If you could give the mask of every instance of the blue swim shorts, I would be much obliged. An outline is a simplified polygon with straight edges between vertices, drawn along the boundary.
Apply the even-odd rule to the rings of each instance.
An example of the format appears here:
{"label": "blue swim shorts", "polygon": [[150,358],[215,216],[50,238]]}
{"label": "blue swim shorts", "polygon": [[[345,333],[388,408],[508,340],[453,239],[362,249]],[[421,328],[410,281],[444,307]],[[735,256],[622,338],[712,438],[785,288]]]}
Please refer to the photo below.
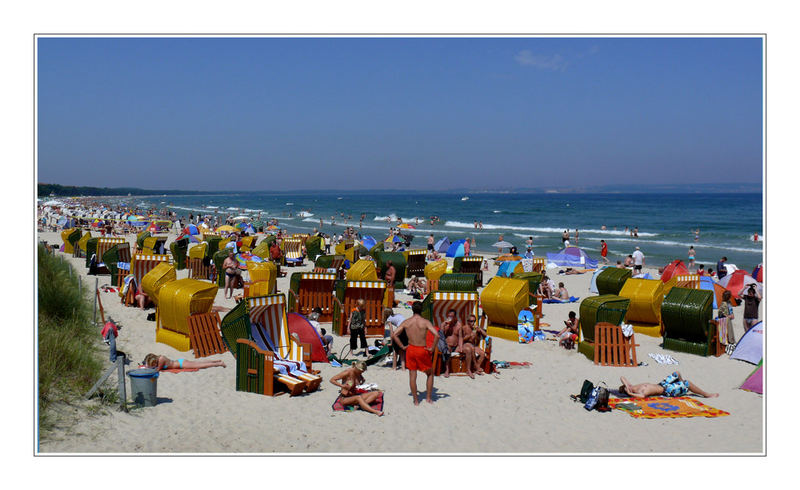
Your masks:
{"label": "blue swim shorts", "polygon": [[689,382],[684,380],[679,380],[676,371],[671,374],[658,384],[663,387],[665,391],[664,396],[676,397],[685,395],[689,390]]}

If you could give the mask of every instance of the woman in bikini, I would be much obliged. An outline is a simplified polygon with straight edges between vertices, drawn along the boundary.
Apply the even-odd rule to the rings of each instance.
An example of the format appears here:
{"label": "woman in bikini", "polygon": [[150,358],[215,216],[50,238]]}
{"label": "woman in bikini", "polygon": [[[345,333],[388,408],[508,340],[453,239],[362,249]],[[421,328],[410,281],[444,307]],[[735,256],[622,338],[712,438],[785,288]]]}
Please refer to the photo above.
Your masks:
{"label": "woman in bikini", "polygon": [[[234,252],[231,250],[223,263],[223,267],[225,271],[225,282],[224,293],[226,300],[233,296],[234,285],[236,284],[237,276],[240,272],[238,266],[238,264],[234,258]],[[230,296],[228,293],[230,290]]]}
{"label": "woman in bikini", "polygon": [[225,368],[226,364],[221,360],[197,361],[192,361],[183,359],[171,360],[165,356],[150,353],[145,358],[143,364],[149,368],[157,369],[158,371],[168,369],[203,369],[213,367],[221,367]]}
{"label": "woman in bikini", "polygon": [[367,391],[356,388],[365,382],[363,375],[367,368],[365,361],[357,361],[353,363],[352,367],[336,375],[330,379],[331,383],[340,388],[340,401],[343,406],[348,406],[355,405],[366,411],[381,416],[385,413],[374,409],[369,405],[373,402],[380,396],[380,391]]}

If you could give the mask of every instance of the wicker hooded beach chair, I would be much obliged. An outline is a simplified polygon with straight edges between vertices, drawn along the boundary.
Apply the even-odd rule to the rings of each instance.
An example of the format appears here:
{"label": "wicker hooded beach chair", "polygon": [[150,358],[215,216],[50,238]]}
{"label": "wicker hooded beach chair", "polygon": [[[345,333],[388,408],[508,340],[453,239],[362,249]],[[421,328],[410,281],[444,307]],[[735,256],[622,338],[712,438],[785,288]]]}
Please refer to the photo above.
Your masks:
{"label": "wicker hooded beach chair", "polygon": [[[470,291],[460,292],[452,292],[438,291],[430,294],[423,303],[423,317],[431,321],[437,331],[447,318],[447,313],[451,310],[455,310],[457,319],[465,326],[469,315],[475,315],[476,321],[481,321],[481,326],[485,331],[486,317],[479,315],[478,309],[479,299],[478,293]],[[452,352],[449,361],[451,374],[467,374],[466,358],[463,354]],[[487,373],[492,373],[493,367],[491,361],[492,339],[488,336],[481,339],[479,346],[487,355],[481,368]],[[440,375],[445,371],[443,357],[438,348],[438,341],[434,344],[433,365],[433,371],[435,375]],[[429,343],[434,339],[428,338]]]}

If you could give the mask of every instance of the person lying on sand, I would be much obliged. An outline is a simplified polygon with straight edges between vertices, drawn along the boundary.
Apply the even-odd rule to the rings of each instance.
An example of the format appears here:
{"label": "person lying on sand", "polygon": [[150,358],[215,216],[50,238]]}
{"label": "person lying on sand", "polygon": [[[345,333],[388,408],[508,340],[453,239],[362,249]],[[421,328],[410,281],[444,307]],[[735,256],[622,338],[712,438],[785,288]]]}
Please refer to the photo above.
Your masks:
{"label": "person lying on sand", "polygon": [[365,391],[356,387],[365,383],[363,372],[367,371],[367,364],[363,361],[355,361],[352,366],[331,378],[330,382],[340,388],[340,392],[341,396],[340,401],[343,406],[357,406],[363,410],[381,416],[385,413],[374,409],[370,406],[380,395],[380,391]]}
{"label": "person lying on sand", "polygon": [[627,394],[636,398],[642,398],[654,396],[658,396],[677,397],[685,395],[689,391],[707,398],[719,397],[718,393],[708,393],[698,387],[691,382],[682,378],[679,371],[674,372],[658,384],[646,383],[631,385],[625,377],[619,378],[623,384],[618,388],[620,392]]}
{"label": "person lying on sand", "polygon": [[159,370],[172,369],[203,369],[213,367],[221,367],[225,368],[226,364],[221,360],[197,361],[193,361],[181,359],[175,360],[171,360],[165,356],[150,353],[145,358],[143,364],[148,367]]}

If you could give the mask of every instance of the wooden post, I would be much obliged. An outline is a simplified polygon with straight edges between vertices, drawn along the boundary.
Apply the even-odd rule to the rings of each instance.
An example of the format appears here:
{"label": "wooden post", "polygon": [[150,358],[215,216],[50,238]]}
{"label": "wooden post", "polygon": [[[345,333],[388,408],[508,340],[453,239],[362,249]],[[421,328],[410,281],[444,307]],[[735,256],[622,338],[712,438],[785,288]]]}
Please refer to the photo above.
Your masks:
{"label": "wooden post", "polygon": [[[96,323],[96,319],[97,303],[98,294],[95,294],[93,298],[93,323],[97,324]],[[99,278],[96,277],[95,291],[97,292],[98,288],[98,284]]]}

